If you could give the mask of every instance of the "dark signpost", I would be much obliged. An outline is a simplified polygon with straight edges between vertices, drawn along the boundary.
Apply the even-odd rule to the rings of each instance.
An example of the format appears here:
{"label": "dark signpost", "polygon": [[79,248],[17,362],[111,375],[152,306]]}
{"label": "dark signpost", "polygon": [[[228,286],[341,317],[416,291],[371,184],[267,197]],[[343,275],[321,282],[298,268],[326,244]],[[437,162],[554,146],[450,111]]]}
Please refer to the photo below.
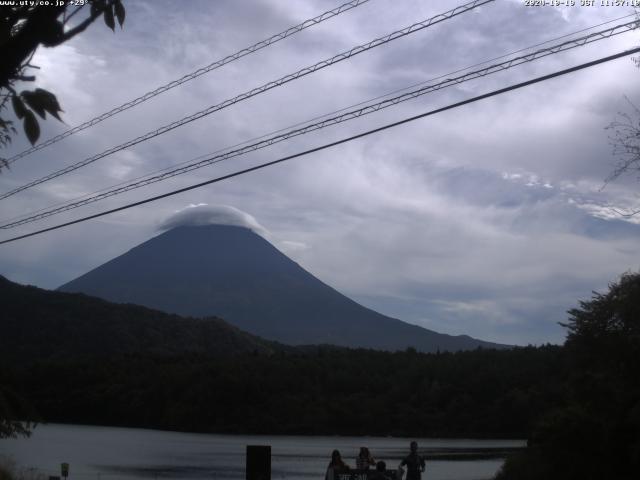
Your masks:
{"label": "dark signpost", "polygon": [[65,479],[66,480],[69,475],[69,464],[67,463],[61,463],[61,474]]}
{"label": "dark signpost", "polygon": [[246,450],[246,480],[271,480],[271,446],[255,445],[247,445]]}

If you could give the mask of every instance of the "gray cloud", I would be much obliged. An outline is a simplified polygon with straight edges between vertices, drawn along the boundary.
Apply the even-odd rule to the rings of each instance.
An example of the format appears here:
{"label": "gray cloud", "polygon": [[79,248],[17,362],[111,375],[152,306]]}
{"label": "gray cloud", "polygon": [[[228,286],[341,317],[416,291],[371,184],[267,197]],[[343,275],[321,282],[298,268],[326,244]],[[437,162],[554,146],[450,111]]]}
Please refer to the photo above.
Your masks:
{"label": "gray cloud", "polygon": [[[515,343],[562,341],[564,312],[626,270],[639,268],[638,225],[611,217],[609,206],[629,207],[638,203],[636,179],[625,179],[599,190],[614,164],[605,128],[626,105],[623,94],[640,99],[640,83],[629,81],[640,74],[629,59],[620,61],[471,105],[291,162],[101,219],[0,248],[0,272],[16,280],[45,287],[58,286],[157,234],[157,227],[186,222],[233,221],[270,232],[268,239],[322,280],[384,313],[441,331]],[[357,102],[626,14],[618,8],[526,8],[520,0],[502,0],[252,99],[2,202],[2,218],[9,218],[140,176]],[[126,26],[115,34],[98,24],[65,46],[37,52],[39,85],[57,93],[71,126],[336,5],[340,2],[225,1],[187,2],[177,10],[174,3],[137,1],[128,6]],[[368,40],[452,8],[451,1],[376,0],[152,100],[20,162],[0,176],[0,190],[7,190],[150,130]],[[424,97],[385,111],[182,176],[7,233],[3,238],[121,205],[296,152],[531,77],[640,44],[637,34],[625,35]],[[43,122],[44,137],[65,130],[64,124]],[[201,207],[178,211],[187,204],[227,205],[232,207]],[[18,137],[7,156],[27,146]]]}

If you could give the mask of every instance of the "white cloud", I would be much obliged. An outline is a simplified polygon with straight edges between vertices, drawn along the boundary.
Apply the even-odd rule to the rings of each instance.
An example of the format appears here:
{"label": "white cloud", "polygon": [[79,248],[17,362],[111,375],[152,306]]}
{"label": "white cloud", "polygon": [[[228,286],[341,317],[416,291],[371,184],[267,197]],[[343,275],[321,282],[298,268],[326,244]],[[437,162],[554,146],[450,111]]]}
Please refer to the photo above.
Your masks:
{"label": "white cloud", "polygon": [[295,241],[286,240],[278,242],[279,244],[285,252],[293,252],[306,250],[310,248],[306,243]]}
{"label": "white cloud", "polygon": [[237,226],[247,228],[262,236],[267,236],[268,232],[263,226],[259,224],[253,216],[234,207],[226,205],[209,205],[201,203],[199,204],[192,204],[178,211],[162,222],[157,228],[162,231],[169,230],[177,227],[184,226],[223,225]]}

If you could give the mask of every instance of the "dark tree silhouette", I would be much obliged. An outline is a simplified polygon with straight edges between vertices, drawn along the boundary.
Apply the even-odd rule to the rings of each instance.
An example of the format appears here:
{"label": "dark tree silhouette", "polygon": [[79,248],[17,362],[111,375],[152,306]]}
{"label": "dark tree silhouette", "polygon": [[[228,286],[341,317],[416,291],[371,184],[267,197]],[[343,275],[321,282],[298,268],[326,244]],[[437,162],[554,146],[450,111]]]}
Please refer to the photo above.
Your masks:
{"label": "dark tree silhouette", "polygon": [[35,414],[29,403],[21,396],[8,387],[0,385],[0,438],[23,436],[29,436],[36,424],[34,420]]}
{"label": "dark tree silhouette", "polygon": [[17,86],[37,80],[32,70],[38,68],[30,63],[38,46],[53,47],[60,45],[81,33],[98,18],[102,16],[106,25],[115,31],[116,19],[122,28],[125,18],[125,9],[121,0],[88,0],[81,2],[66,2],[60,5],[40,5],[36,2],[17,2],[12,6],[4,6],[0,11],[0,97],[0,147],[6,147],[17,132],[13,121],[6,116],[10,104],[17,120],[21,123],[28,140],[34,145],[41,134],[37,116],[44,120],[48,114],[60,120],[59,114],[62,110],[54,94],[41,88],[17,90]]}
{"label": "dark tree silhouette", "polygon": [[[121,28],[125,19],[125,8],[120,0],[88,0],[81,2],[59,2],[62,4],[41,5],[36,2],[17,2],[12,6],[3,6],[0,12],[0,148],[6,147],[17,132],[13,120],[7,116],[10,104],[17,120],[21,122],[25,133],[30,142],[34,144],[40,136],[40,129],[37,117],[45,119],[48,114],[60,120],[59,114],[62,110],[55,95],[41,88],[17,90],[17,86],[26,83],[35,82],[36,78],[31,71],[38,68],[30,63],[38,46],[54,47],[64,43],[82,32],[97,19],[102,16],[106,25],[114,31],[116,18]],[[20,435],[28,435],[33,423],[21,421],[27,418],[26,408],[21,398],[0,385],[0,437]],[[7,162],[0,157],[0,170]]]}
{"label": "dark tree silhouette", "polygon": [[[625,97],[630,107],[630,111],[618,113],[618,118],[605,128],[610,131],[609,141],[613,149],[613,153],[617,160],[613,170],[609,176],[605,179],[605,185],[615,180],[624,175],[633,174],[637,175],[637,179],[640,180],[640,109],[629,99]],[[612,208],[615,213],[624,217],[631,217],[640,214],[640,208],[636,208],[626,211],[622,211]],[[637,24],[640,24],[640,8],[636,6],[635,11]],[[640,57],[631,58],[638,68],[640,68]]]}
{"label": "dark tree silhouette", "polygon": [[594,292],[592,300],[580,302],[580,308],[572,309],[568,312],[570,316],[568,322],[562,325],[568,329],[567,346],[574,347],[585,346],[590,349],[596,346],[607,346],[603,341],[613,341],[616,345],[622,341],[638,342],[640,333],[640,273],[628,273],[623,275],[618,283],[611,283],[609,291],[605,294]]}
{"label": "dark tree silhouette", "polygon": [[523,454],[508,461],[498,478],[502,480],[515,479],[524,480],[538,478],[571,480],[576,479],[585,480],[607,478],[622,480],[635,479],[640,471],[640,347],[640,273],[629,273],[622,276],[618,282],[611,284],[607,294],[594,293],[591,300],[581,302],[579,307],[569,311],[569,321],[564,325],[569,331],[564,349],[567,360],[568,377],[565,404],[558,406],[542,417],[529,437],[529,449]]}
{"label": "dark tree silhouette", "polygon": [[[627,99],[630,108],[630,112],[620,112],[617,119],[606,128],[611,131],[609,139],[614,155],[617,159],[614,169],[604,182],[608,183],[615,180],[624,175],[635,174],[640,181],[640,110],[631,100]],[[636,215],[640,213],[640,209],[633,209],[625,212],[616,210],[616,213],[628,217]]]}

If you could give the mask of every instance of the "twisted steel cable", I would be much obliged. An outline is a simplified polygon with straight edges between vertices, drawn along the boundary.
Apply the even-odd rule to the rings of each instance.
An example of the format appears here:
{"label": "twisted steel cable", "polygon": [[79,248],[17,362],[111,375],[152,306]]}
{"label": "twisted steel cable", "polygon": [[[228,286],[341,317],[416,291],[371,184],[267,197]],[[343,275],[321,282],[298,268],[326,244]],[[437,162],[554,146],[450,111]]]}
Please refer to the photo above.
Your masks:
{"label": "twisted steel cable", "polygon": [[512,85],[426,112],[347,137],[342,139],[274,160],[205,181],[128,204],[39,230],[0,241],[0,245],[9,243],[66,227],[149,203],[172,196],[239,176],[336,146],[420,119],[476,102],[561,76],[588,68],[640,52],[640,47],[638,47],[562,70]]}
{"label": "twisted steel cable", "polygon": [[0,223],[20,219],[60,206],[92,196],[110,189],[152,176],[189,163],[194,162],[214,154],[254,142],[278,133],[283,132],[308,123],[337,114],[362,105],[366,105],[377,100],[390,97],[401,92],[405,92],[415,88],[443,78],[450,78],[454,75],[523,52],[567,38],[602,26],[611,24],[629,17],[636,17],[635,12],[566,34],[483,61],[464,68],[404,87],[339,109],[334,111],[316,116],[308,120],[296,123],[238,143],[188,160],[133,178],[69,200],[56,203],[25,214],[20,214],[0,221]]}
{"label": "twisted steel cable", "polygon": [[154,97],[241,58],[251,54],[280,41],[297,33],[366,3],[371,0],[352,0],[324,13],[285,30],[268,38],[225,57],[173,81],[159,87],[68,130],[41,143],[33,146],[7,159],[5,163],[9,165],[17,160],[56,143],[76,133],[91,127],[107,119],[142,103]]}
{"label": "twisted steel cable", "polygon": [[375,112],[444,88],[502,71],[552,55],[598,41],[636,29],[639,25],[635,20],[542,49],[495,64],[435,83],[429,84],[415,90],[369,105],[343,113],[303,127],[294,129],[236,149],[209,157],[180,167],[166,170],[159,173],[95,195],[35,214],[19,220],[0,225],[0,229],[9,229],[45,218],[139,188],[216,163],[273,145],[297,136],[338,124]]}
{"label": "twisted steel cable", "polygon": [[280,78],[253,89],[164,126],[112,148],[21,186],[0,195],[1,200],[60,176],[67,174],[105,157],[168,132],[174,129],[202,118],[213,113],[272,89],[278,87],[359,54],[416,32],[474,9],[496,0],[475,0],[468,3],[405,28],[353,48],[349,50]]}

